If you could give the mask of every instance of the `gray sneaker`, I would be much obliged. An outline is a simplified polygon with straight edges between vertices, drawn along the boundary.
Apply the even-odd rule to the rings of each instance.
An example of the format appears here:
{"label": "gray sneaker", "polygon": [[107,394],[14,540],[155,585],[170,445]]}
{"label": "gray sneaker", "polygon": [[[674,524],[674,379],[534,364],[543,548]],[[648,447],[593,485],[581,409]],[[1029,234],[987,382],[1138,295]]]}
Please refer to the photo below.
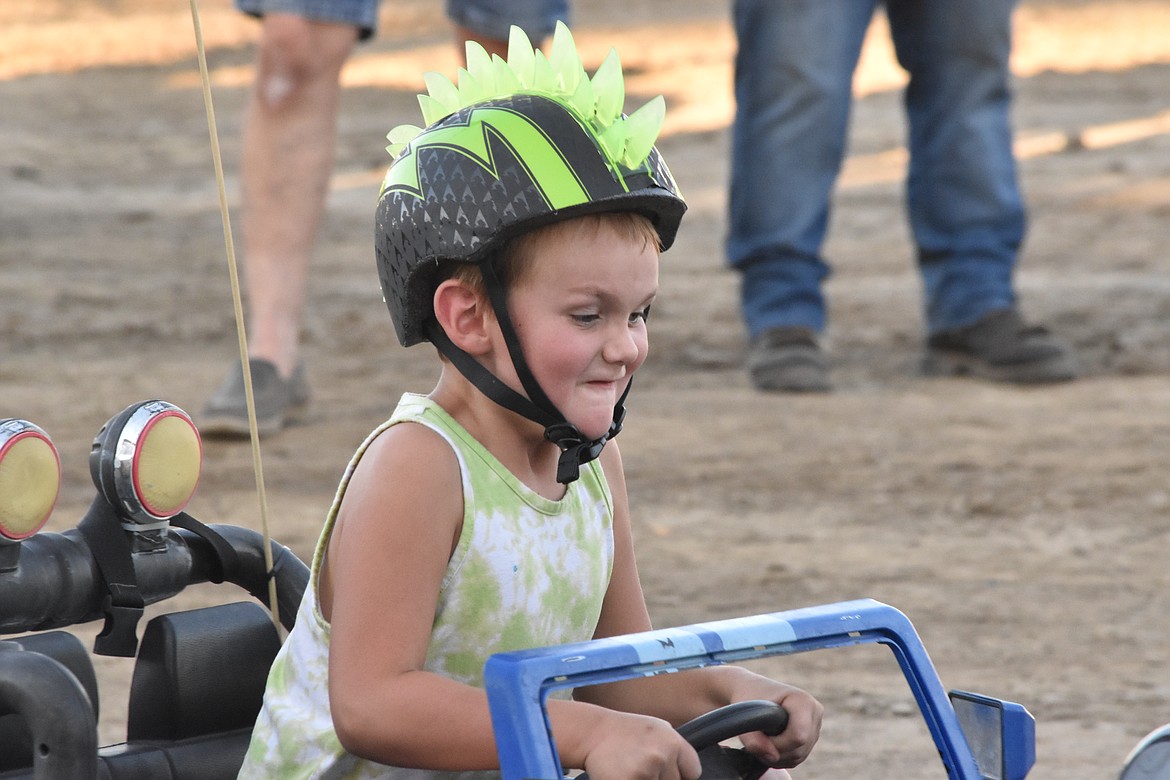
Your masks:
{"label": "gray sneaker", "polygon": [[753,338],[748,346],[747,365],[749,376],[758,390],[796,393],[805,392],[826,392],[831,389],[828,362],[825,354],[819,345],[816,333],[808,328],[787,326],[769,329]]}
{"label": "gray sneaker", "polygon": [[936,376],[974,376],[1007,383],[1034,384],[1069,381],[1078,377],[1079,369],[1075,355],[1069,347],[1043,327],[1026,323],[1015,308],[993,311],[971,325],[935,334],[928,339],[922,369],[924,374]]}
{"label": "gray sneaker", "polygon": [[[281,378],[275,365],[266,360],[252,358],[249,362],[255,405],[258,433],[262,435],[273,434],[297,419],[307,406],[310,394],[302,365],[298,365],[292,377],[287,380]],[[235,363],[226,379],[207,404],[198,425],[201,435],[208,437],[236,438],[249,436],[249,424],[245,398],[244,379],[240,363]]]}

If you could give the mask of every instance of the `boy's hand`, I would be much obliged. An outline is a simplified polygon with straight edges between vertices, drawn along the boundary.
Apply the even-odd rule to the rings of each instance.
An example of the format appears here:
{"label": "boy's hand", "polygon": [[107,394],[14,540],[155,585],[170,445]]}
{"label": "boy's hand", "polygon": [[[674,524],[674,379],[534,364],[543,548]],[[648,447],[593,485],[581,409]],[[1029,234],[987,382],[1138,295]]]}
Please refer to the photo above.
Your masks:
{"label": "boy's hand", "polygon": [[701,766],[697,753],[666,721],[647,716],[625,713],[611,712],[601,727],[595,730],[585,757],[585,768],[591,780],[698,780],[701,774]]}
{"label": "boy's hand", "polygon": [[768,698],[783,706],[788,713],[788,725],[782,733],[772,738],[760,732],[753,732],[739,736],[742,744],[763,763],[775,768],[791,768],[803,762],[808,756],[819,737],[824,707],[812,696],[800,689],[772,682],[773,689],[766,692],[758,690],[749,698]]}

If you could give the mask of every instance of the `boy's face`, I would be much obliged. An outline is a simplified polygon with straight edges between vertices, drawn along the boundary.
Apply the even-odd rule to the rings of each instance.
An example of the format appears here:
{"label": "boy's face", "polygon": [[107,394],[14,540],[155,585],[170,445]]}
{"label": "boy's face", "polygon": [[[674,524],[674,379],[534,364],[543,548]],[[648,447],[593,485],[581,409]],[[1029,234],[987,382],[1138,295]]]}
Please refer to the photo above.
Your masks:
{"label": "boy's face", "polygon": [[[634,371],[644,363],[648,349],[646,315],[658,289],[658,250],[650,241],[619,235],[610,224],[603,221],[575,221],[537,238],[533,250],[533,260],[513,283],[508,299],[509,311],[530,369],[551,402],[588,438],[594,439],[606,434],[613,420],[613,410]],[[510,360],[503,360],[497,375],[519,392],[523,391]]]}

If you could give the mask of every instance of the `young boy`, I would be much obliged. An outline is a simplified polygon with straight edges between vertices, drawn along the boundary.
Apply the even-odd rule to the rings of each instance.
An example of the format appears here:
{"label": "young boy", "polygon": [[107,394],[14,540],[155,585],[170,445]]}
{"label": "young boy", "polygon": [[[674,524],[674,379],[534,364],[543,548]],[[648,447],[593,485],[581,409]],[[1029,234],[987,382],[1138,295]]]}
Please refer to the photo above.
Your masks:
{"label": "young boy", "polygon": [[[295,626],[275,663],[241,777],[492,778],[498,762],[482,676],[483,663],[492,653],[648,630],[651,626],[636,570],[621,457],[610,440],[620,429],[631,378],[647,354],[646,317],[658,289],[658,252],[672,243],[685,206],[653,143],[662,120],[661,98],[627,118],[620,115],[625,90],[614,54],[588,80],[566,28],[560,27],[547,59],[514,30],[507,63],[468,46],[468,70],[458,86],[428,73],[429,95],[419,96],[428,126],[391,131],[393,162],[379,198],[376,239],[379,274],[399,339],[406,346],[429,339],[441,353],[441,376],[429,396],[405,395],[392,417],[363,442],[345,474],[314,556],[313,575]],[[699,758],[671,727],[729,702],[769,698],[789,710],[789,727],[778,737],[744,734],[743,743],[770,767],[792,767],[808,755],[820,731],[821,706],[804,692],[732,666],[710,668],[583,689],[548,704],[553,733],[564,767],[586,769],[594,780],[699,777]]]}

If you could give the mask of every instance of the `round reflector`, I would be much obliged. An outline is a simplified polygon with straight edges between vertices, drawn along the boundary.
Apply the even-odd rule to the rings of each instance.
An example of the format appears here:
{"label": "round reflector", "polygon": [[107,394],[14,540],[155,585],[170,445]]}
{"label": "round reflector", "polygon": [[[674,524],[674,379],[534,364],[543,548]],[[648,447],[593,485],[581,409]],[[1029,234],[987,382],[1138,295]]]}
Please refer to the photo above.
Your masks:
{"label": "round reflector", "polygon": [[0,419],[0,544],[19,541],[36,533],[47,521],[57,500],[60,486],[60,464],[57,450],[43,430],[30,422],[12,418]]}
{"label": "round reflector", "polygon": [[164,401],[154,400],[133,405],[111,419],[95,439],[90,458],[91,471],[95,484],[124,518],[140,524],[149,524],[167,520],[182,511],[194,494],[200,475],[202,451],[198,432],[190,417],[180,408]]}

